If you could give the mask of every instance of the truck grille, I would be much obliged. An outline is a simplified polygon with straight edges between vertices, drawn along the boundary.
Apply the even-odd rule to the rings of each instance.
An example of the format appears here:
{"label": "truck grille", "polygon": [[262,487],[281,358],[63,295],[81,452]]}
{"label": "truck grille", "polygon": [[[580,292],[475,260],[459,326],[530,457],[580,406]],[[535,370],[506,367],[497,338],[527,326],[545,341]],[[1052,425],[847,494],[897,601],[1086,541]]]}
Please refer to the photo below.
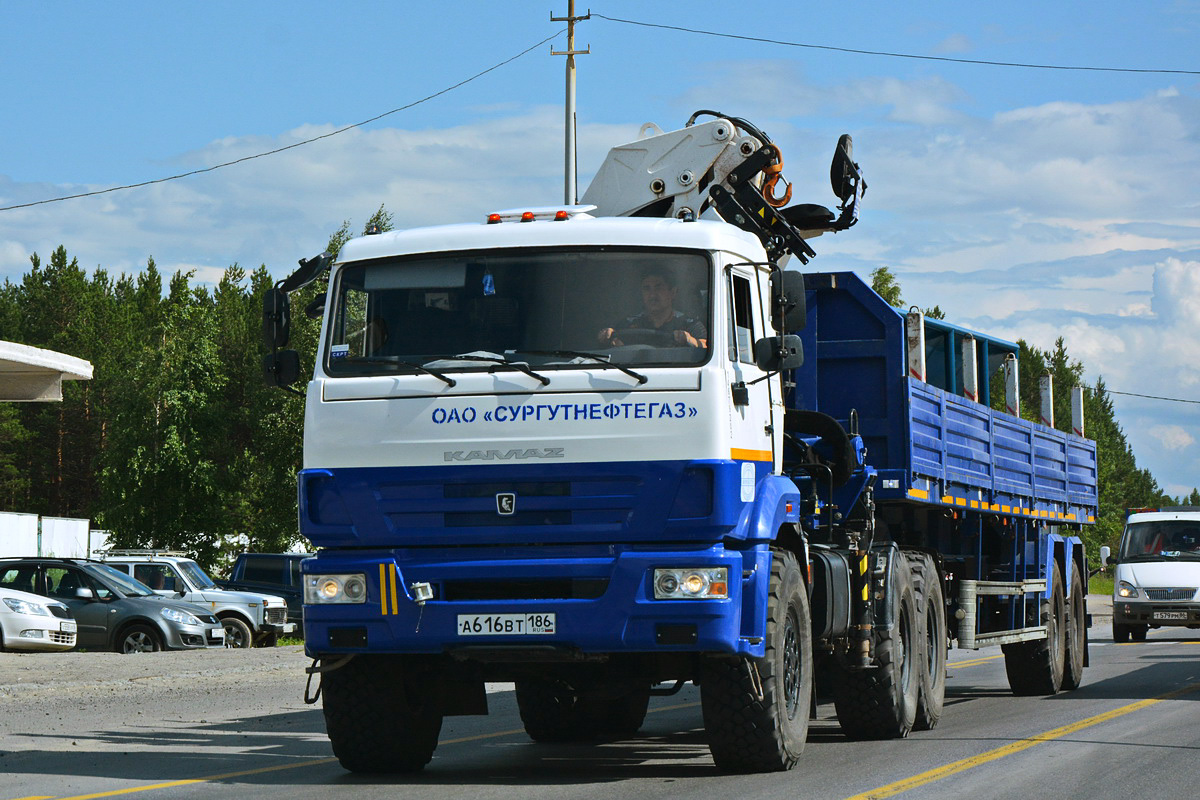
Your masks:
{"label": "truck grille", "polygon": [[505,600],[595,599],[601,597],[607,589],[609,582],[607,578],[567,578],[559,579],[464,580],[447,580],[442,585],[442,599],[449,601]]}
{"label": "truck grille", "polygon": [[269,624],[284,624],[287,620],[287,607],[281,607],[279,608],[272,608],[266,609],[266,622]]}
{"label": "truck grille", "polygon": [[1183,588],[1159,588],[1155,589],[1149,588],[1145,590],[1148,599],[1159,601],[1185,601],[1190,600],[1196,595],[1197,587]]}

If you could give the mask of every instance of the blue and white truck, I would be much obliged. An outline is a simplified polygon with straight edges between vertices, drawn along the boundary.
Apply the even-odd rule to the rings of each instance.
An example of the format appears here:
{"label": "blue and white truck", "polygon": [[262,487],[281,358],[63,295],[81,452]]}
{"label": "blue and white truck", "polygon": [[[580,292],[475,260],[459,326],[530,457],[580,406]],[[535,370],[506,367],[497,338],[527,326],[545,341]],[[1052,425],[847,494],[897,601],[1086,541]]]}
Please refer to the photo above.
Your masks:
{"label": "blue and white truck", "polygon": [[267,382],[287,388],[298,379],[298,354],[286,349],[290,292],[329,272],[315,370],[307,385],[303,468],[298,481],[300,531],[318,550],[303,566],[305,638],[335,755],[349,771],[417,771],[432,759],[444,716],[487,713],[486,682],[513,682],[524,728],[536,742],[599,740],[635,734],[651,697],[698,684],[710,752],[723,771],[791,769],[804,748],[813,696],[832,697],[843,732],[855,738],[893,738],[936,725],[942,712],[947,648],[1002,645],[1013,692],[1046,695],[1078,686],[1087,660],[1086,573],[1080,531],[1097,513],[1095,443],[989,407],[992,385],[1014,362],[1017,345],[892,308],[851,272],[803,274],[784,265],[813,257],[809,239],[855,225],[866,186],[846,136],[839,140],[830,174],[839,209],[787,204],[778,182],[783,155],[765,134],[744,120],[700,111],[677,132],[645,126],[640,139],[612,150],[579,205],[499,211],[475,222],[367,235],[311,260],[267,294],[264,310]]}

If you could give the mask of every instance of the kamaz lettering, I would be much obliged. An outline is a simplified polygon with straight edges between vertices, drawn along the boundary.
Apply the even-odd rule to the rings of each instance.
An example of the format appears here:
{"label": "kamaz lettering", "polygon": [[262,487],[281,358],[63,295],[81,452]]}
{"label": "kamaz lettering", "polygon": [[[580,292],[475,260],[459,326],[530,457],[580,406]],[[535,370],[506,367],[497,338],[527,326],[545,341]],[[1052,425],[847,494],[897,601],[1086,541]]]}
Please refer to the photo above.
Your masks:
{"label": "kamaz lettering", "polygon": [[444,460],[448,462],[473,461],[515,460],[565,458],[565,448],[530,448],[528,449],[513,449],[505,451],[493,449],[482,451],[478,450],[466,451],[444,451]]}

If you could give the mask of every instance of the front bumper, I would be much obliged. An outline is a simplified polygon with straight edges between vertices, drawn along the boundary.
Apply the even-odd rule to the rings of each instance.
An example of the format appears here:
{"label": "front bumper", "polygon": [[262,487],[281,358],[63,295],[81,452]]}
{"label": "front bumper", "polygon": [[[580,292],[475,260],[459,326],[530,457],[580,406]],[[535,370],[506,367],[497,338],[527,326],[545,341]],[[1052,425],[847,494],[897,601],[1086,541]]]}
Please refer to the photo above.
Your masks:
{"label": "front bumper", "polygon": [[[762,609],[770,572],[769,552],[765,547],[736,552],[718,546],[672,550],[615,546],[504,548],[499,556],[492,550],[399,551],[331,554],[327,551],[304,563],[305,574],[364,574],[368,585],[366,601],[358,604],[306,604],[304,608],[305,648],[310,656],[341,652],[410,653],[452,653],[468,657],[504,652],[508,658],[545,658],[552,654],[588,656],[601,654],[663,652],[717,652],[761,656],[765,653]],[[655,568],[727,567],[729,597],[715,600],[654,600],[651,577]],[[462,629],[463,618],[554,614],[553,634],[532,634],[517,632],[479,633]],[[429,583],[433,589],[434,598],[421,605],[412,598],[413,583]]]}
{"label": "front bumper", "polygon": [[165,648],[171,650],[220,649],[225,647],[225,637],[223,627],[218,623],[214,625],[168,625],[165,634]]}
{"label": "front bumper", "polygon": [[1114,624],[1187,627],[1200,627],[1200,603],[1193,603],[1138,601],[1119,598],[1114,600],[1113,611]]}

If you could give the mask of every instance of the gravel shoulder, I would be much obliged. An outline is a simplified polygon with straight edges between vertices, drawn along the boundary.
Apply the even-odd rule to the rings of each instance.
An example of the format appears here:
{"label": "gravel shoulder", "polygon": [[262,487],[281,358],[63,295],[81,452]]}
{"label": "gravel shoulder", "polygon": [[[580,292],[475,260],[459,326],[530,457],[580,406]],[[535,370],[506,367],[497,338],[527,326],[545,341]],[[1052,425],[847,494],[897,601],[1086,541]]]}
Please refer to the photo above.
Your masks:
{"label": "gravel shoulder", "polygon": [[0,652],[0,698],[63,694],[76,696],[97,689],[109,692],[137,690],[148,682],[177,682],[193,679],[209,684],[241,683],[270,674],[278,676],[290,674],[302,681],[305,677],[304,669],[312,662],[304,654],[302,644],[269,648],[227,649],[147,653],[127,655],[105,652],[28,653]]}

